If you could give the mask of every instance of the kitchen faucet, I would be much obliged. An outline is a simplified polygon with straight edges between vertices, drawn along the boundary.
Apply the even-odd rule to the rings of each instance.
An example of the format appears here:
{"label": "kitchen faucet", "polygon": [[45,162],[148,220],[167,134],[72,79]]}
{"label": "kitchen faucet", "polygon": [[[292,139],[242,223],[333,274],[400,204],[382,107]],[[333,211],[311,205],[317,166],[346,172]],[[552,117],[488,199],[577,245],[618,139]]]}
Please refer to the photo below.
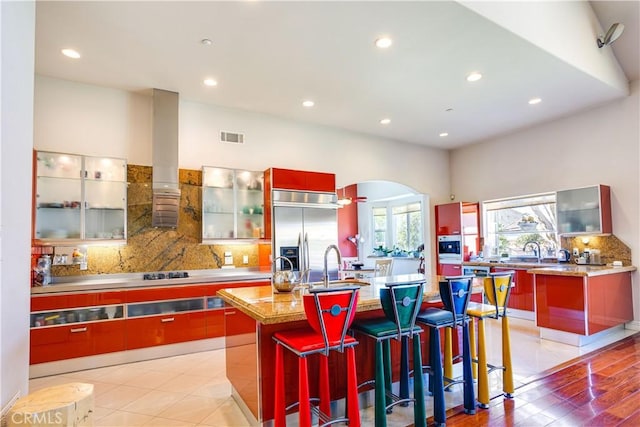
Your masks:
{"label": "kitchen faucet", "polygon": [[327,261],[328,255],[331,250],[335,250],[337,257],[338,266],[340,266],[342,262],[341,254],[339,248],[334,244],[330,244],[326,249],[324,255],[324,263],[323,278],[324,286],[327,287],[329,286],[329,280],[328,263]]}
{"label": "kitchen faucet", "polygon": [[539,243],[535,241],[530,241],[526,243],[525,244],[523,248],[523,252],[525,252],[528,245],[531,244],[536,246],[536,249],[534,249],[534,253],[536,256],[539,263],[541,260],[541,251]]}

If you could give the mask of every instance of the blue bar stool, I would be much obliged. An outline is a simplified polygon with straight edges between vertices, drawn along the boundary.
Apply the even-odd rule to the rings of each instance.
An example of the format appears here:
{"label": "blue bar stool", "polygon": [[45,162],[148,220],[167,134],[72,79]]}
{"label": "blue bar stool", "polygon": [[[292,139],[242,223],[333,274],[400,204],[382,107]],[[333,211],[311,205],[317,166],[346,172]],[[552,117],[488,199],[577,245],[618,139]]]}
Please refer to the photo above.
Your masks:
{"label": "blue bar stool", "polygon": [[[492,272],[484,280],[484,291],[488,304],[470,302],[468,309],[468,314],[472,321],[471,331],[474,335],[474,321],[478,319],[478,337],[477,341],[478,349],[477,367],[478,371],[478,403],[481,408],[488,408],[490,399],[488,374],[495,370],[503,370],[503,392],[505,397],[512,398],[514,391],[513,372],[511,358],[510,333],[507,311],[507,306],[511,289],[514,271]],[[487,362],[485,323],[485,318],[501,319],[502,346],[502,365],[492,365]]]}
{"label": "blue bar stool", "polygon": [[[407,406],[410,402],[414,402],[414,423],[416,427],[426,427],[426,418],[423,380],[422,375],[416,375],[414,379],[413,399],[409,395],[409,339],[412,339],[414,371],[421,372],[422,361],[420,339],[421,328],[415,326],[416,317],[422,303],[423,289],[424,282],[407,284],[388,284],[380,290],[380,300],[385,317],[369,319],[354,322],[352,329],[357,332],[375,340],[375,379],[364,383],[359,386],[375,383],[375,427],[387,427],[386,413],[391,413],[393,407],[399,404]],[[390,343],[391,338],[400,341],[401,353],[400,392],[397,396],[392,392],[391,385],[392,377]]]}
{"label": "blue bar stool", "polygon": [[[444,425],[446,421],[444,390],[456,384],[463,382],[464,403],[465,413],[474,415],[476,402],[473,381],[469,334],[469,319],[467,315],[467,309],[470,299],[473,276],[456,276],[452,277],[445,277],[443,281],[439,282],[439,289],[444,309],[429,308],[419,313],[416,322],[429,327],[429,365],[425,367],[429,375],[429,391],[434,395],[434,420],[437,425]],[[459,326],[463,327],[463,377],[461,381],[450,378],[445,378],[442,365],[440,339],[440,330],[444,328],[454,328]]]}
{"label": "blue bar stool", "polygon": [[[274,422],[275,427],[286,427],[286,410],[299,404],[299,427],[311,427],[311,409],[317,413],[320,426],[326,426],[339,422],[345,422],[354,427],[360,427],[355,355],[354,347],[359,343],[354,337],[347,335],[347,331],[353,320],[358,297],[359,286],[347,286],[336,288],[320,288],[312,289],[302,297],[309,327],[276,332],[273,337],[276,344]],[[330,411],[329,368],[328,357],[330,351],[345,352],[347,357],[347,412],[345,417],[332,418]],[[291,351],[298,356],[298,366],[299,374],[298,385],[299,401],[285,408],[285,380],[283,348]],[[308,374],[307,357],[316,354],[320,355],[320,368],[319,399],[310,397]],[[312,401],[319,401],[319,406],[311,405]]]}

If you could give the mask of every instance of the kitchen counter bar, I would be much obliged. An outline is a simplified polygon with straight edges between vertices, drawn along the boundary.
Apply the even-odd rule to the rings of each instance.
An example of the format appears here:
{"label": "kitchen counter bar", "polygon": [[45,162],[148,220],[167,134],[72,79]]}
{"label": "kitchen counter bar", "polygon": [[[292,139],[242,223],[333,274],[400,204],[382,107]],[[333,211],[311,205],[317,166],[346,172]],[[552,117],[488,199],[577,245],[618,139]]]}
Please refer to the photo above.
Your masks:
{"label": "kitchen counter bar", "polygon": [[31,288],[31,294],[51,294],[65,292],[78,292],[117,289],[152,287],[208,283],[216,283],[230,281],[259,281],[270,280],[271,272],[269,268],[236,268],[232,269],[219,269],[188,271],[190,277],[153,280],[143,280],[143,273],[111,274],[88,276],[77,276],[61,278],[56,278],[55,283],[47,286]]}
{"label": "kitchen counter bar", "polygon": [[[226,316],[226,374],[232,386],[232,394],[253,425],[271,425],[274,405],[274,389],[275,346],[272,337],[276,332],[306,326],[307,324],[300,291],[273,294],[271,285],[251,287],[218,290],[217,294],[235,311],[231,322],[230,316]],[[383,315],[379,298],[380,289],[389,283],[408,283],[425,282],[423,308],[441,306],[438,288],[438,277],[419,274],[408,274],[364,279],[367,283],[361,285],[356,313],[356,320]],[[374,363],[371,355],[375,352],[373,341],[357,336],[356,356],[358,383],[374,377]],[[331,375],[331,396],[334,401],[344,398],[346,390],[346,380],[344,358],[331,352],[329,364],[339,371]],[[284,357],[286,385],[286,402],[287,406],[298,400],[297,393],[297,358],[290,352],[285,352]],[[315,372],[319,369],[317,358],[309,357],[309,372]],[[397,357],[401,347],[392,339],[391,352]],[[474,281],[474,292],[482,292],[482,281]],[[394,365],[393,381],[398,381],[399,367]],[[313,391],[317,386],[317,378],[312,376],[310,381]],[[421,341],[428,341],[428,332],[421,334]],[[454,353],[457,353],[457,339],[454,339]],[[293,421],[297,414],[289,414]]]}
{"label": "kitchen counter bar", "polygon": [[631,266],[623,266],[619,267],[605,266],[577,265],[565,264],[567,265],[559,265],[551,267],[545,267],[528,269],[527,272],[533,274],[539,274],[563,276],[593,277],[635,271],[637,267]]}
{"label": "kitchen counter bar", "polygon": [[[271,287],[251,287],[218,290],[217,295],[229,304],[235,307],[253,319],[263,324],[273,324],[306,320],[300,292],[296,291],[288,293],[273,293]],[[390,283],[414,283],[425,282],[424,295],[424,302],[439,302],[438,278],[426,276],[421,274],[405,274],[392,276],[356,279],[353,284],[361,284],[356,312],[361,312],[380,309],[381,305],[379,299],[380,289]],[[481,283],[477,282],[474,286],[475,292],[481,292]]]}

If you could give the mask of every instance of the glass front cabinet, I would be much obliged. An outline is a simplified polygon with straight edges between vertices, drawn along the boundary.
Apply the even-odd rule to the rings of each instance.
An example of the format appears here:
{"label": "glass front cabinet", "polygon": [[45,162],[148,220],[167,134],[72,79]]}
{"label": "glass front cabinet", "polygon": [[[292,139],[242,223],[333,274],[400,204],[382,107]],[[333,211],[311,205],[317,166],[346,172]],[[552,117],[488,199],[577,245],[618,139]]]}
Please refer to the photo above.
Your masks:
{"label": "glass front cabinet", "polygon": [[126,240],[126,193],[127,187],[126,176],[126,161],[122,159],[94,157],[38,151],[36,156],[35,230],[34,237],[43,242],[58,242],[65,243],[71,240],[85,241],[102,240]]}
{"label": "glass front cabinet", "polygon": [[612,234],[611,208],[610,187],[605,185],[597,185],[581,188],[568,190],[558,191],[556,195],[556,201],[558,233],[564,235],[599,234]]}
{"label": "glass front cabinet", "polygon": [[263,172],[257,172],[204,166],[203,171],[203,182],[202,231],[203,241],[226,239],[259,239],[264,237],[263,196]]}

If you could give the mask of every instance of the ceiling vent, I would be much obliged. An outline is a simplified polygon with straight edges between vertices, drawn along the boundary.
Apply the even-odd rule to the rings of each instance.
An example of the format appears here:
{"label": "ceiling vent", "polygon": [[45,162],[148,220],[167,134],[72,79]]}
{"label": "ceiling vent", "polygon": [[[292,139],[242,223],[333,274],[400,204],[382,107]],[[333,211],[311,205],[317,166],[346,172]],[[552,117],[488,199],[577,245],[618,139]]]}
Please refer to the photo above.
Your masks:
{"label": "ceiling vent", "polygon": [[244,144],[244,134],[240,133],[229,132],[221,131],[220,134],[220,141],[223,142],[240,144]]}
{"label": "ceiling vent", "polygon": [[178,93],[153,88],[152,153],[152,172],[153,190],[152,213],[152,227],[177,228],[180,195],[178,176],[178,117],[179,97]]}

